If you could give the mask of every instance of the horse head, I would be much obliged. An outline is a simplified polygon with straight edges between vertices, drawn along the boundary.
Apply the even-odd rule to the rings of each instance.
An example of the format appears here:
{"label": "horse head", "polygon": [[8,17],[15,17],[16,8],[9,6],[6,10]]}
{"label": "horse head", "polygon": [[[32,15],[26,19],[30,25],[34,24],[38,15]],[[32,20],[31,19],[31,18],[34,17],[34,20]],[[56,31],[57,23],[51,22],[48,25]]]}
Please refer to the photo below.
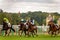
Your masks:
{"label": "horse head", "polygon": [[48,26],[53,25],[54,25],[54,22],[53,21],[49,21],[48,24]]}

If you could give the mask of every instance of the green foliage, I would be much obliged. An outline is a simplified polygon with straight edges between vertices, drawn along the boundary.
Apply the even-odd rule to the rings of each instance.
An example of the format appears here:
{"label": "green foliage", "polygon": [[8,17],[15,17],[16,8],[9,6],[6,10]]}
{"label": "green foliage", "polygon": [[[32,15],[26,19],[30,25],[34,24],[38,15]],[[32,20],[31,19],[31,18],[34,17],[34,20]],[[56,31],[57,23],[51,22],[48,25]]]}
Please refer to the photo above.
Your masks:
{"label": "green foliage", "polygon": [[[11,24],[18,24],[20,20],[21,18],[22,20],[22,18],[26,20],[26,19],[31,18],[33,18],[35,20],[35,24],[39,25],[46,24],[46,17],[50,14],[46,12],[37,11],[33,12],[28,11],[30,12],[18,14],[19,13],[10,13],[4,12],[0,12],[0,24],[2,24],[2,21],[4,17],[8,18]],[[55,23],[57,23],[57,21],[60,16],[60,13],[59,15],[56,11],[55,13],[50,13],[51,15],[55,17],[54,20]]]}

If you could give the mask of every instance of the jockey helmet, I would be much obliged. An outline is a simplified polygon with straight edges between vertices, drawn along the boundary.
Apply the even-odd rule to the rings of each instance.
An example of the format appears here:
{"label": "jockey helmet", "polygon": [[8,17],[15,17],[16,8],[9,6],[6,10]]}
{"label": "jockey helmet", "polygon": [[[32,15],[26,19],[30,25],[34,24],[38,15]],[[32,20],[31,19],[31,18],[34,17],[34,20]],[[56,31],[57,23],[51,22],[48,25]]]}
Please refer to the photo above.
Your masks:
{"label": "jockey helmet", "polygon": [[7,22],[8,22],[10,21],[6,18],[2,19]]}
{"label": "jockey helmet", "polygon": [[21,21],[24,21],[24,19],[21,19]]}

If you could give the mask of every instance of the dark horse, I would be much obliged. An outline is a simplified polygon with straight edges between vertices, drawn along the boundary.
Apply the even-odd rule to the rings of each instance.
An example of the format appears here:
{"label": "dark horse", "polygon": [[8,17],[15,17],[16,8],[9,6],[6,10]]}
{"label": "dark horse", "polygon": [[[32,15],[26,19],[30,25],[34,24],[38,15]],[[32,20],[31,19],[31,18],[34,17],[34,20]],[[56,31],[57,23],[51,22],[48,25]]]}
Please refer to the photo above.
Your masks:
{"label": "dark horse", "polygon": [[28,27],[28,37],[30,32],[34,38],[34,35],[37,35],[37,29],[36,25],[30,24],[32,23],[28,21],[27,23]]}
{"label": "dark horse", "polygon": [[47,24],[49,25],[49,29],[48,33],[52,32],[51,33],[51,37],[53,34],[54,36],[58,33],[57,32],[60,28],[56,25],[55,25],[53,21],[51,21]]}
{"label": "dark horse", "polygon": [[7,23],[3,21],[3,27],[1,31],[1,32],[5,30],[5,36],[10,34],[11,32],[12,29],[15,33],[15,31],[12,27],[12,24],[11,27],[10,26],[9,28]]}
{"label": "dark horse", "polygon": [[26,25],[24,23],[20,22],[19,24],[19,28],[18,32],[20,36],[21,36],[24,31],[25,36],[26,35],[26,31],[29,29],[26,29]]}
{"label": "dark horse", "polygon": [[[33,36],[37,34],[37,28],[34,24],[33,26],[30,22],[28,22],[25,24],[21,22],[18,24],[20,25],[19,28],[19,35],[21,36],[24,31],[25,36],[28,35],[29,37],[29,32],[30,34],[30,31]],[[21,32],[20,33],[20,31],[21,31]]]}

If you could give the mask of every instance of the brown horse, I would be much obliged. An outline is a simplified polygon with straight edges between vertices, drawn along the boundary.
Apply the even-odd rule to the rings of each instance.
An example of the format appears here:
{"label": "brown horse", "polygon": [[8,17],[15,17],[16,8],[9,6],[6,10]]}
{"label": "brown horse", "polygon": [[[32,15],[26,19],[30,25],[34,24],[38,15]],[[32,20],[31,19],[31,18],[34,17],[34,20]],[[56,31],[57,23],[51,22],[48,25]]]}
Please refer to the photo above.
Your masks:
{"label": "brown horse", "polygon": [[5,36],[10,34],[11,31],[9,30],[12,28],[8,27],[8,24],[7,23],[3,21],[3,27],[1,31],[1,33],[4,29],[5,31]]}
{"label": "brown horse", "polygon": [[20,22],[19,25],[19,30],[18,31],[20,32],[18,32],[20,36],[21,36],[24,31],[25,36],[26,35],[26,31],[29,29],[26,29],[26,25],[24,23]]}
{"label": "brown horse", "polygon": [[53,21],[51,21],[47,24],[49,25],[49,29],[48,33],[52,32],[51,33],[51,35],[54,35],[55,37],[57,30],[58,32],[59,27],[58,29],[58,26],[53,23]]}
{"label": "brown horse", "polygon": [[12,25],[10,25],[11,27],[9,27],[7,23],[3,21],[3,27],[1,31],[2,34],[2,31],[5,31],[5,36],[8,35],[8,37],[11,32],[11,30],[14,32],[16,32],[12,27]]}
{"label": "brown horse", "polygon": [[[32,34],[35,34],[36,36],[37,32],[37,28],[34,24],[33,26],[30,22],[28,22],[25,24],[21,22],[18,24],[20,25],[19,28],[19,35],[21,36],[24,31],[25,36],[28,35],[29,36],[30,31],[33,36],[35,36]],[[21,32],[20,33],[20,31],[21,31]]]}
{"label": "brown horse", "polygon": [[28,36],[29,36],[30,31],[33,37],[35,36],[33,35],[37,35],[37,29],[36,25],[30,24],[32,23],[28,21],[27,23],[28,27]]}

